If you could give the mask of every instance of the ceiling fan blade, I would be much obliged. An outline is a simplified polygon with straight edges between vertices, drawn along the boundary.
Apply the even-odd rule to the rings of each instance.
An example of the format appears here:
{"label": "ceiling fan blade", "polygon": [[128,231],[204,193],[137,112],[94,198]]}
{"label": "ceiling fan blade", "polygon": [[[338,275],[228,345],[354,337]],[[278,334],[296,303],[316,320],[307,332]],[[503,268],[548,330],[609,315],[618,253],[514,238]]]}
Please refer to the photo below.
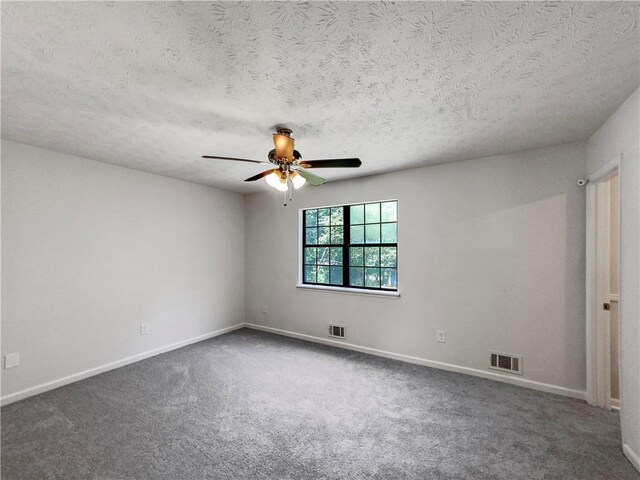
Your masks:
{"label": "ceiling fan blade", "polygon": [[308,181],[310,185],[314,186],[318,186],[323,184],[327,182],[326,181],[325,179],[305,170],[301,168],[299,168],[295,170],[295,171]]}
{"label": "ceiling fan blade", "polygon": [[255,181],[260,179],[266,176],[275,171],[277,171],[277,169],[271,169],[262,172],[246,179],[245,180],[246,182]]}
{"label": "ceiling fan blade", "polygon": [[219,159],[224,160],[239,161],[252,163],[261,164],[266,164],[270,162],[253,160],[240,158],[230,157],[217,156],[213,156],[203,155],[202,158],[211,159]]}
{"label": "ceiling fan blade", "polygon": [[360,167],[362,163],[359,158],[346,158],[344,159],[334,159],[312,160],[302,160],[299,165],[304,168],[355,168]]}

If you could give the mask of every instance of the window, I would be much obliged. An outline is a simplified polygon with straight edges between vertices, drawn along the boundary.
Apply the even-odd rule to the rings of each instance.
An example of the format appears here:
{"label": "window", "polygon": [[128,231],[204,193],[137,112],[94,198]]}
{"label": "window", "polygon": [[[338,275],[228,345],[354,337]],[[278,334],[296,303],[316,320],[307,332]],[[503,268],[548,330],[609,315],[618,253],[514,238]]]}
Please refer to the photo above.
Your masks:
{"label": "window", "polygon": [[388,201],[309,209],[303,210],[302,221],[302,279],[304,284],[397,291],[397,200]]}

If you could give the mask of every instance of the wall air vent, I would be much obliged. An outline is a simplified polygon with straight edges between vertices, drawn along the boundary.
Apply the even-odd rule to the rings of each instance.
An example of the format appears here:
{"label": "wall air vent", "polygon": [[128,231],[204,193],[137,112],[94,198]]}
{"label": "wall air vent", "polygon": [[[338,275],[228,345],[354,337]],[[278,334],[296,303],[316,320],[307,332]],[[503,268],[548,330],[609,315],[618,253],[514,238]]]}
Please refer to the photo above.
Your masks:
{"label": "wall air vent", "polygon": [[489,368],[502,371],[522,375],[522,355],[517,355],[507,354],[496,352],[490,352],[490,363]]}
{"label": "wall air vent", "polygon": [[342,326],[329,325],[329,336],[333,337],[344,338],[345,336],[345,328]]}

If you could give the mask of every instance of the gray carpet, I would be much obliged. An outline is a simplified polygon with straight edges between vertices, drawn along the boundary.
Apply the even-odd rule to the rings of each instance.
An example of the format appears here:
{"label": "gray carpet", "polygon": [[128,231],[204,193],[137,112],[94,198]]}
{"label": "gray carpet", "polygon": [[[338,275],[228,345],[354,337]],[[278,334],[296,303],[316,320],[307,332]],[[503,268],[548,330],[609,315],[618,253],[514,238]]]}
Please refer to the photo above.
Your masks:
{"label": "gray carpet", "polygon": [[2,479],[265,479],[640,479],[621,451],[618,415],[588,406],[583,402],[495,382],[308,343],[251,330],[241,330],[131,365],[2,408]]}

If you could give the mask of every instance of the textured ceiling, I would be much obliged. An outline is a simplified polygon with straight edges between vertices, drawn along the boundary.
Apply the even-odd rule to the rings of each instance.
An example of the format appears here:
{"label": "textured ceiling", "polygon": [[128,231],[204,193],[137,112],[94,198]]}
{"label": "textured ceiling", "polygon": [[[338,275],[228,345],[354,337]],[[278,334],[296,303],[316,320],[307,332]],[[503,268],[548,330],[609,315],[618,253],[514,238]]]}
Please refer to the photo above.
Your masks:
{"label": "textured ceiling", "polygon": [[326,3],[2,2],[2,137],[71,154],[243,192],[266,188],[263,181],[245,185],[241,180],[259,171],[258,165],[199,159],[204,154],[266,159],[274,125],[283,124],[293,129],[297,149],[308,159],[359,155],[364,165],[358,170],[322,170],[330,180],[586,139],[639,85],[639,56],[638,3],[582,2],[532,3]]}

